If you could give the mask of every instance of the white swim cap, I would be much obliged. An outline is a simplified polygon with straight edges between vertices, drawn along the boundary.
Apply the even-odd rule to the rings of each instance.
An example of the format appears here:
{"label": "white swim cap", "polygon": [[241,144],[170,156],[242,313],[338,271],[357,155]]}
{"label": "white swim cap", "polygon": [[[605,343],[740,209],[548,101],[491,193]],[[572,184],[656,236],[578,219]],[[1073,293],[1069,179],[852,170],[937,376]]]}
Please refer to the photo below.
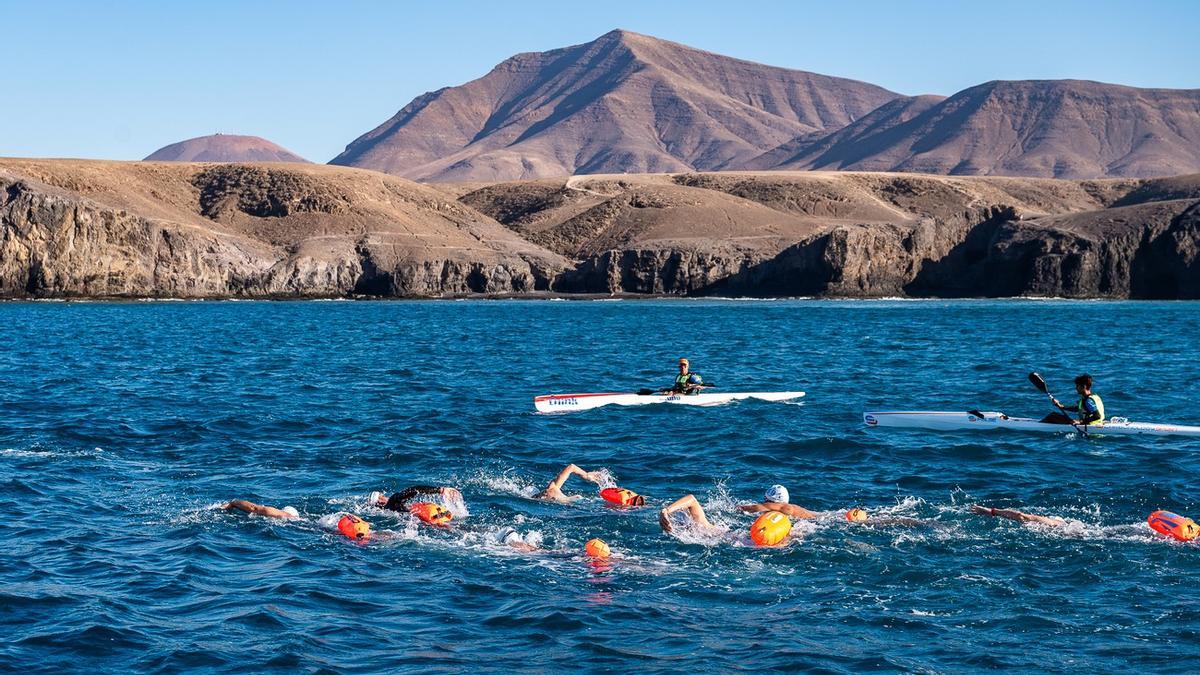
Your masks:
{"label": "white swim cap", "polygon": [[369,504],[373,506],[377,504],[380,498],[384,496],[382,492],[378,491],[372,491],[369,496]]}
{"label": "white swim cap", "polygon": [[502,528],[495,534],[495,540],[499,543],[508,545],[514,541],[520,542],[522,540],[516,529],[510,526],[506,526]]}
{"label": "white swim cap", "polygon": [[765,501],[781,503],[789,503],[789,492],[783,485],[773,485],[765,492]]}
{"label": "white swim cap", "polygon": [[290,506],[285,506],[282,511],[288,515],[293,518],[300,518],[298,510],[294,507]]}

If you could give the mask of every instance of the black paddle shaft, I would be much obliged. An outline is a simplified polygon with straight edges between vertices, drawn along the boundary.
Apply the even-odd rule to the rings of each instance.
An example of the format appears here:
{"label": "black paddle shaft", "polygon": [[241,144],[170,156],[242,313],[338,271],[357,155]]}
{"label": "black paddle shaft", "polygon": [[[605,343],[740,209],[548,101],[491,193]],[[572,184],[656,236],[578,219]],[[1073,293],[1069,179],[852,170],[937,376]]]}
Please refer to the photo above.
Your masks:
{"label": "black paddle shaft", "polygon": [[[1058,404],[1053,396],[1049,391],[1044,379],[1037,372],[1033,372],[1028,375],[1029,381],[1038,389],[1049,397],[1052,402],[1054,402],[1057,408],[1065,413],[1064,407]],[[1078,425],[1072,421],[1070,425],[1087,438],[1088,433],[1085,427]]]}

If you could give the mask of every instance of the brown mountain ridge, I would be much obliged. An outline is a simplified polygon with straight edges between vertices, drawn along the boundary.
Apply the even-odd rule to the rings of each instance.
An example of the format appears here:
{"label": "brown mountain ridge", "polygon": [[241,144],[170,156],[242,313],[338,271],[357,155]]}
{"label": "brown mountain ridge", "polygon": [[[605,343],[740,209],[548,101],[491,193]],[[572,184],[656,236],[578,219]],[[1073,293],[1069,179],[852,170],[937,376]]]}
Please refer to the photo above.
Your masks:
{"label": "brown mountain ridge", "polygon": [[749,62],[618,29],[585,44],[511,57],[477,80],[421,95],[383,124],[355,140],[330,163],[374,169],[422,181],[500,181],[584,174],[748,170],[852,170],[1073,178],[1154,177],[1200,172],[1200,90],[1144,89],[1080,80],[992,81],[949,96],[906,97],[868,83]]}
{"label": "brown mountain ridge", "polygon": [[420,180],[511,180],[585,173],[714,170],[742,163],[798,135],[840,128],[899,95],[871,84],[749,62],[618,29],[588,43],[546,52],[519,54],[499,64],[486,76],[460,86],[442,89],[418,97],[388,121],[354,141],[331,163],[373,169]]}
{"label": "brown mountain ridge", "polygon": [[995,81],[976,86],[945,99],[929,96],[893,101],[842,129],[823,136],[798,137],[745,164],[748,169],[821,169],[916,172],[957,175],[1001,175],[1069,178],[1170,176],[1200,170],[1200,90],[1141,89],[1095,82],[1060,80],[1056,81]]}
{"label": "brown mountain ridge", "polygon": [[307,160],[272,142],[259,137],[218,133],[211,135],[194,138],[165,146],[147,156],[144,161],[217,162],[284,162],[309,163]]}

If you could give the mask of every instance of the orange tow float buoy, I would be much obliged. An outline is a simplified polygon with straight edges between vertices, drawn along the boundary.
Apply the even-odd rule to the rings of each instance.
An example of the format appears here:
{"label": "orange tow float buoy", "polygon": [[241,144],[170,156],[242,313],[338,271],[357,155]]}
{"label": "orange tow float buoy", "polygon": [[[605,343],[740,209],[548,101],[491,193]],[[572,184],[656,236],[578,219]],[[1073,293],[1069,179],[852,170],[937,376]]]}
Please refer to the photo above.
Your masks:
{"label": "orange tow float buoy", "polygon": [[609,558],[611,555],[611,551],[607,543],[600,539],[595,538],[588,541],[585,545],[585,551],[588,556],[599,559]]}
{"label": "orange tow float buoy", "polygon": [[1157,532],[1184,542],[1195,540],[1200,534],[1200,526],[1191,519],[1168,511],[1158,510],[1148,516],[1148,525]]}
{"label": "orange tow float buoy", "polygon": [[779,512],[773,511],[761,514],[750,527],[750,537],[755,544],[761,546],[775,546],[781,543],[791,531],[792,525],[791,520],[785,515]]}
{"label": "orange tow float buoy", "polygon": [[434,503],[426,502],[419,502],[411,505],[409,509],[411,513],[423,522],[436,527],[447,527],[453,516],[449,510],[442,506]]}
{"label": "orange tow float buoy", "polygon": [[369,538],[371,530],[370,525],[359,517],[352,514],[345,514],[338,522],[337,526],[340,533],[351,539],[361,541]]}
{"label": "orange tow float buoy", "polygon": [[611,487],[600,490],[600,496],[606,501],[619,506],[642,506],[645,502],[644,497],[630,490],[617,487]]}

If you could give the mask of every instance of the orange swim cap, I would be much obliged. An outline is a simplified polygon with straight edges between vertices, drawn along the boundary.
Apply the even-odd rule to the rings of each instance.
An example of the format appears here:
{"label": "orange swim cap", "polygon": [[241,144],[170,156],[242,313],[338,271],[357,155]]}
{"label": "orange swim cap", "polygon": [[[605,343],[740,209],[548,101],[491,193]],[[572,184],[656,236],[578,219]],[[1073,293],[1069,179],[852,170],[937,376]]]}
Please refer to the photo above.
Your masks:
{"label": "orange swim cap", "polygon": [[420,502],[411,505],[409,509],[411,513],[423,522],[430,525],[438,527],[446,527],[453,517],[453,514],[447,509],[438,504],[426,502]]}
{"label": "orange swim cap", "polygon": [[632,491],[627,489],[615,487],[611,487],[600,490],[600,496],[606,501],[621,506],[643,506],[645,501],[643,497]]}
{"label": "orange swim cap", "polygon": [[370,537],[371,527],[367,522],[352,514],[347,514],[340,519],[337,525],[339,532],[350,539],[359,540],[365,540]]}
{"label": "orange swim cap", "polygon": [[750,537],[755,544],[761,546],[775,546],[781,543],[791,531],[792,523],[786,515],[775,511],[770,511],[759,516],[750,527]]}
{"label": "orange swim cap", "polygon": [[866,511],[860,508],[856,507],[846,512],[845,515],[846,519],[851,522],[863,522],[868,519],[868,515]]}
{"label": "orange swim cap", "polygon": [[1159,510],[1152,513],[1148,518],[1148,523],[1153,530],[1181,541],[1191,541],[1200,536],[1200,526],[1191,519],[1171,512]]}
{"label": "orange swim cap", "polygon": [[610,557],[611,553],[610,549],[606,542],[598,538],[594,538],[585,543],[585,551],[587,555],[593,558],[606,558]]}

